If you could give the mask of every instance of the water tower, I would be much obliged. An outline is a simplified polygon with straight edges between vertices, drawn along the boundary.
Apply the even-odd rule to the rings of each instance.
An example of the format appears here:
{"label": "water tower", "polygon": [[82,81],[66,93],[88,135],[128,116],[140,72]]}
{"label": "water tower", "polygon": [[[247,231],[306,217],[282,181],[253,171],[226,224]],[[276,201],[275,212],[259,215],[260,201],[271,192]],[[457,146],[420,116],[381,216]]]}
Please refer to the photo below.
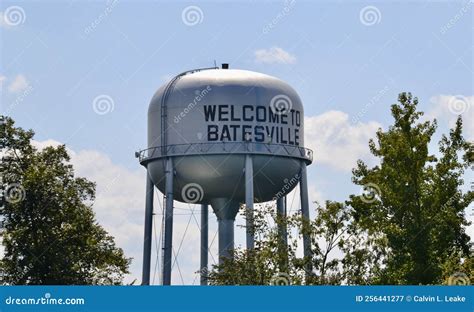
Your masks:
{"label": "water tower", "polygon": [[[153,200],[154,185],[164,194],[165,202],[163,264],[163,285],[169,285],[171,280],[173,217],[173,201],[201,204],[201,272],[206,272],[208,249],[208,204],[212,207],[218,221],[218,239],[219,261],[232,255],[228,252],[234,248],[234,220],[241,204],[246,204],[247,230],[246,244],[248,249],[254,248],[254,238],[251,229],[254,203],[276,200],[278,213],[286,216],[286,195],[300,182],[301,211],[304,217],[309,218],[306,168],[312,161],[312,151],[304,147],[304,115],[302,103],[294,89],[279,79],[256,72],[230,69],[226,63],[220,68],[207,68],[188,71],[178,75],[159,89],[152,98],[148,112],[148,148],[137,153],[140,162],[147,170],[147,180],[143,269],[142,285],[149,285],[151,255]],[[310,255],[310,237],[303,236],[305,257]],[[201,284],[207,284],[206,275],[201,273]],[[280,229],[281,236],[286,240],[286,229]]]}

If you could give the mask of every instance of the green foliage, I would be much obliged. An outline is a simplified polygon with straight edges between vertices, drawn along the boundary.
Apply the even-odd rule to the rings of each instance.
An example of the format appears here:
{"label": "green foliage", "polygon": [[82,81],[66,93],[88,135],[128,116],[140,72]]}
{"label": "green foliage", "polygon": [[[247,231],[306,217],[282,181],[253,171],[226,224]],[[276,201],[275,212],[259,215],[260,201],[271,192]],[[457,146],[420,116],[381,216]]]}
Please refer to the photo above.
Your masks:
{"label": "green foliage", "polygon": [[[254,250],[234,249],[232,259],[223,259],[223,263],[217,266],[210,272],[208,277],[211,284],[218,285],[267,285],[271,283],[272,276],[279,272],[279,267],[282,263],[283,259],[288,253],[282,242],[278,238],[276,228],[270,225],[271,221],[267,219],[270,215],[274,222],[277,220],[277,216],[271,209],[271,205],[264,205],[261,209],[255,210],[253,219],[254,223],[253,230],[255,236],[257,237]],[[241,206],[241,212],[245,217],[245,209]],[[278,220],[284,222],[288,222],[292,220]]]}
{"label": "green foliage", "polygon": [[[420,121],[423,113],[417,110],[418,100],[408,93],[401,93],[397,104],[390,106],[395,123],[386,130],[378,129],[375,140],[369,142],[369,150],[379,160],[379,164],[371,168],[360,159],[353,171],[353,183],[362,187],[366,192],[362,195],[351,195],[345,204],[329,201],[323,206],[316,205],[316,219],[308,223],[297,214],[284,219],[275,215],[275,206],[268,205],[256,212],[255,221],[256,247],[254,251],[234,250],[235,257],[214,268],[209,276],[212,284],[271,284],[283,273],[289,284],[347,284],[351,285],[374,284],[445,284],[453,276],[474,276],[470,237],[464,232],[469,223],[465,216],[465,210],[473,200],[474,192],[461,192],[464,170],[473,163],[473,144],[466,142],[462,135],[462,121],[460,117],[448,135],[443,135],[439,143],[439,157],[430,154],[428,148],[437,127],[436,121]],[[297,257],[297,243],[303,231],[311,236],[312,259]],[[284,224],[288,227],[289,245],[284,246],[278,237],[277,224]],[[308,264],[314,269],[310,272],[304,269]],[[342,256],[336,256],[336,249]]]}
{"label": "green foliage", "polygon": [[4,256],[0,263],[0,269],[4,283],[17,285],[32,284],[45,284],[70,285],[93,284],[106,285],[121,284],[124,274],[128,273],[129,259],[125,258],[122,249],[116,247],[113,239],[96,221],[92,206],[95,195],[95,184],[83,178],[75,177],[73,167],[69,162],[70,158],[64,145],[37,150],[31,143],[35,133],[14,127],[14,121],[7,117],[2,119],[0,140],[3,156],[0,166],[2,174],[3,184],[6,188],[4,206],[1,212],[4,224],[2,240],[5,249]]}
{"label": "green foliage", "polygon": [[353,182],[359,186],[370,186],[372,194],[368,196],[351,195],[347,204],[352,207],[353,227],[365,232],[368,240],[378,239],[383,244],[377,244],[377,260],[382,260],[379,271],[372,279],[372,283],[383,284],[435,284],[443,282],[443,264],[462,253],[462,258],[458,262],[459,267],[462,259],[470,258],[470,239],[465,232],[465,227],[469,225],[463,212],[473,200],[473,192],[461,193],[460,188],[463,183],[462,176],[468,164],[465,156],[468,150],[468,145],[462,136],[462,121],[459,117],[454,128],[450,131],[449,136],[443,135],[439,145],[440,159],[428,153],[428,146],[436,129],[436,122],[419,122],[422,112],[417,111],[418,100],[406,92],[399,95],[399,104],[392,105],[392,115],[395,123],[387,131],[377,130],[377,144],[371,140],[369,144],[372,154],[380,159],[380,164],[371,168],[360,160],[353,172]]}
{"label": "green foliage", "polygon": [[[317,205],[316,209],[317,217],[307,225],[298,212],[286,218],[276,215],[274,205],[267,204],[256,210],[254,215],[255,249],[251,251],[240,249],[234,250],[233,259],[224,259],[223,263],[214,267],[209,276],[210,283],[220,285],[251,285],[290,284],[294,285],[309,284],[321,285],[326,284],[332,285],[341,283],[342,279],[339,269],[340,259],[334,258],[332,254],[344,239],[349,215],[346,207],[340,203],[327,201],[325,206]],[[302,233],[307,231],[310,236],[313,256],[309,259],[302,258],[297,256],[298,241],[302,238]],[[288,246],[281,240],[277,230],[279,225],[287,226],[288,232]],[[309,272],[306,270],[308,263],[314,269]],[[320,248],[321,241],[324,246]]]}

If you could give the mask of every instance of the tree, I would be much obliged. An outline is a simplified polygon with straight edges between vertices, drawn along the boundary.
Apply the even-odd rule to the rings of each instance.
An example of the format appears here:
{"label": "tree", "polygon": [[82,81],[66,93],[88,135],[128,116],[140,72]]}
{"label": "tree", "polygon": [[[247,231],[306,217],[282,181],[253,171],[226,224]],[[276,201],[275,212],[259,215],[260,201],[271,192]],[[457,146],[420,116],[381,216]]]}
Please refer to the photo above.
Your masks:
{"label": "tree", "polygon": [[[215,267],[210,274],[211,284],[268,284],[273,283],[310,284],[430,284],[467,283],[466,279],[474,278],[474,262],[471,250],[472,244],[464,229],[470,224],[465,218],[465,209],[473,202],[474,192],[470,191],[462,193],[464,170],[474,162],[473,144],[465,141],[462,135],[462,120],[460,116],[449,135],[443,135],[439,143],[439,156],[431,155],[428,148],[437,127],[436,121],[420,121],[423,113],[417,110],[418,100],[409,93],[400,93],[398,103],[391,106],[394,123],[387,131],[378,130],[376,134],[377,143],[371,139],[369,146],[371,153],[379,159],[379,164],[371,168],[360,159],[353,171],[353,182],[365,190],[363,195],[351,195],[345,204],[329,201],[323,206],[316,205],[316,219],[306,224],[298,214],[282,219],[275,215],[275,207],[269,204],[255,214],[256,249],[252,251],[237,249],[234,253],[235,258]],[[312,259],[297,257],[297,243],[303,230],[311,236]],[[277,224],[286,224],[289,229],[289,245],[286,250],[282,245],[276,228]],[[308,262],[314,268],[309,279],[304,279]],[[343,258],[334,256],[334,250],[341,250]],[[282,262],[288,262],[282,271]]]}
{"label": "tree", "polygon": [[2,242],[4,246],[4,257],[0,261],[0,271],[2,275],[3,283],[19,285],[32,284],[60,285],[103,284],[120,284],[129,267],[130,259],[124,257],[123,250],[115,246],[114,239],[97,223],[92,207],[95,196],[95,184],[84,178],[76,177],[68,154],[64,145],[37,150],[32,144],[34,132],[15,127],[13,119],[6,117],[2,117],[0,128],[0,141],[3,159],[0,165],[4,190],[3,208],[1,212],[4,227],[2,235]]}
{"label": "tree", "polygon": [[[214,267],[209,276],[210,283],[220,285],[267,285],[271,284],[284,285],[290,284],[295,285],[308,284],[321,285],[326,284],[335,285],[340,284],[343,278],[339,269],[341,259],[334,256],[334,251],[346,240],[346,230],[349,217],[347,207],[341,203],[328,201],[322,206],[316,203],[316,219],[306,224],[299,212],[285,218],[276,214],[275,205],[267,204],[255,211],[254,219],[255,249],[250,251],[238,248],[234,250],[232,259],[224,259],[223,263]],[[303,231],[307,231],[311,238],[312,258],[306,259],[297,255],[298,240],[300,240]],[[278,231],[278,225],[285,225],[288,229],[288,246],[281,240]],[[306,272],[307,263],[310,263],[314,271]],[[241,209],[245,215],[245,209]]]}
{"label": "tree", "polygon": [[[289,225],[293,220],[289,218],[284,220],[282,218],[278,218],[274,210],[275,206],[268,204],[261,207],[255,210],[253,218],[253,232],[255,236],[255,247],[252,251],[238,248],[232,251],[233,258],[224,258],[222,264],[214,266],[210,272],[208,277],[211,284],[216,285],[268,285],[274,283],[289,283],[289,272],[294,271],[296,269],[287,264],[285,272],[280,272],[280,270],[284,257],[288,257],[293,253],[295,242],[291,243],[287,249],[278,237],[278,232],[275,226],[278,222],[284,222]],[[245,207],[241,206],[241,214],[245,216]],[[273,281],[276,276],[278,276],[279,281]],[[293,240],[290,232],[289,241]],[[285,273],[279,277],[278,273]]]}
{"label": "tree", "polygon": [[[340,271],[341,259],[334,257],[331,253],[344,246],[345,242],[352,237],[348,232],[350,221],[350,216],[347,208],[343,203],[327,201],[325,207],[317,204],[315,221],[311,225],[311,237],[313,237],[313,253],[312,265],[316,270],[315,275],[317,279],[312,282],[315,284],[325,284],[334,285],[341,284],[343,280],[343,276]],[[322,249],[320,245],[324,246]]]}
{"label": "tree", "polygon": [[[462,262],[471,259],[470,249],[472,244],[464,228],[470,224],[465,217],[464,211],[472,201],[474,195],[472,191],[462,193],[460,188],[463,184],[462,175],[472,160],[469,156],[469,145],[462,136],[462,119],[458,118],[455,126],[447,136],[443,135],[439,144],[439,159],[429,153],[428,146],[437,127],[436,121],[418,121],[424,113],[417,111],[418,100],[409,93],[400,93],[398,104],[393,104],[391,108],[394,124],[385,132],[380,129],[377,132],[377,145],[372,139],[369,143],[370,152],[380,160],[380,164],[370,168],[361,160],[353,171],[353,182],[367,189],[364,196],[351,195],[348,202],[354,222],[353,227],[366,234],[366,241],[377,240],[376,259],[372,263],[380,263],[376,274],[367,274],[367,269],[360,273],[371,276],[371,283],[380,284],[432,284],[443,283],[444,271],[448,263],[452,265],[455,258],[457,270],[462,270]],[[358,249],[365,256],[375,255],[370,248]],[[348,270],[352,268],[349,252],[347,260]]]}

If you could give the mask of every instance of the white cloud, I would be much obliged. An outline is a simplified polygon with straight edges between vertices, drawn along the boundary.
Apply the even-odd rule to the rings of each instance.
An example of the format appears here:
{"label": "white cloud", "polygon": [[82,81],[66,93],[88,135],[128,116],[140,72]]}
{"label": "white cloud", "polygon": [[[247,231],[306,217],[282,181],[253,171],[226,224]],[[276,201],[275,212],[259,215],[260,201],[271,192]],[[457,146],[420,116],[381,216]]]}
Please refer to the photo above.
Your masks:
{"label": "white cloud", "polygon": [[431,98],[430,101],[434,104],[431,110],[426,115],[427,120],[435,118],[441,123],[447,123],[447,126],[453,127],[459,114],[462,116],[464,129],[464,136],[469,140],[474,140],[474,96],[450,95],[439,95]]}
{"label": "white cloud", "polygon": [[316,165],[321,164],[325,164],[337,169],[345,171],[349,171],[355,167],[357,159],[367,159],[370,155],[368,144],[369,139],[375,137],[376,130],[382,126],[376,122],[360,123],[354,124],[349,121],[349,117],[346,113],[339,111],[329,111],[320,115],[309,117],[305,117],[305,146],[314,151],[314,161]]}
{"label": "white cloud", "polygon": [[8,91],[14,93],[18,93],[23,91],[27,89],[29,85],[28,81],[27,80],[24,75],[18,74],[14,79],[9,85],[8,87]]}
{"label": "white cloud", "polygon": [[40,150],[41,150],[49,146],[56,147],[63,144],[60,143],[60,142],[50,139],[43,141],[32,141],[32,145],[36,148]]}
{"label": "white cloud", "polygon": [[272,47],[268,49],[260,49],[255,51],[255,61],[259,63],[264,63],[271,64],[275,63],[286,64],[292,64],[296,62],[296,57],[279,47]]}

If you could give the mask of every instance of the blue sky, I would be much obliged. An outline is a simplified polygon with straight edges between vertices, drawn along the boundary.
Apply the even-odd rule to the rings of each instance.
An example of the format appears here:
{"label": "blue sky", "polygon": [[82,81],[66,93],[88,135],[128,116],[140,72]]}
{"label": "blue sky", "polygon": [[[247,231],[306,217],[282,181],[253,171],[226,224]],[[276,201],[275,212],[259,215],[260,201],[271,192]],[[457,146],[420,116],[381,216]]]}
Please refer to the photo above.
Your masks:
{"label": "blue sky", "polygon": [[[307,146],[315,150],[316,162],[308,169],[313,200],[333,199],[344,200],[350,192],[359,192],[350,182],[350,169],[358,158],[368,159],[367,141],[378,127],[387,127],[391,122],[389,106],[396,101],[398,92],[410,91],[420,99],[420,109],[440,120],[439,132],[445,132],[456,117],[451,106],[458,103],[468,124],[466,136],[473,140],[473,4],[466,1],[370,1],[311,2],[307,1],[118,1],[2,1],[0,78],[2,85],[2,111],[15,119],[18,125],[36,130],[36,141],[64,142],[76,156],[75,163],[78,172],[98,181],[97,216],[114,235],[125,237],[127,230],[133,238],[123,238],[124,247],[134,258],[133,277],[139,277],[141,244],[135,241],[140,238],[142,218],[142,170],[134,157],[134,151],[146,147],[146,115],[149,101],[157,88],[173,75],[185,70],[228,62],[231,68],[252,70],[275,76],[288,82],[299,94],[305,107]],[[198,261],[189,255],[194,249],[183,244],[190,253],[181,260],[187,271],[185,281],[191,281]],[[92,104],[99,95],[108,95],[109,107],[105,114],[97,114]],[[118,207],[112,212],[107,207],[111,202]],[[467,175],[466,182],[473,181],[472,173]],[[183,224],[189,219],[185,214]]]}

